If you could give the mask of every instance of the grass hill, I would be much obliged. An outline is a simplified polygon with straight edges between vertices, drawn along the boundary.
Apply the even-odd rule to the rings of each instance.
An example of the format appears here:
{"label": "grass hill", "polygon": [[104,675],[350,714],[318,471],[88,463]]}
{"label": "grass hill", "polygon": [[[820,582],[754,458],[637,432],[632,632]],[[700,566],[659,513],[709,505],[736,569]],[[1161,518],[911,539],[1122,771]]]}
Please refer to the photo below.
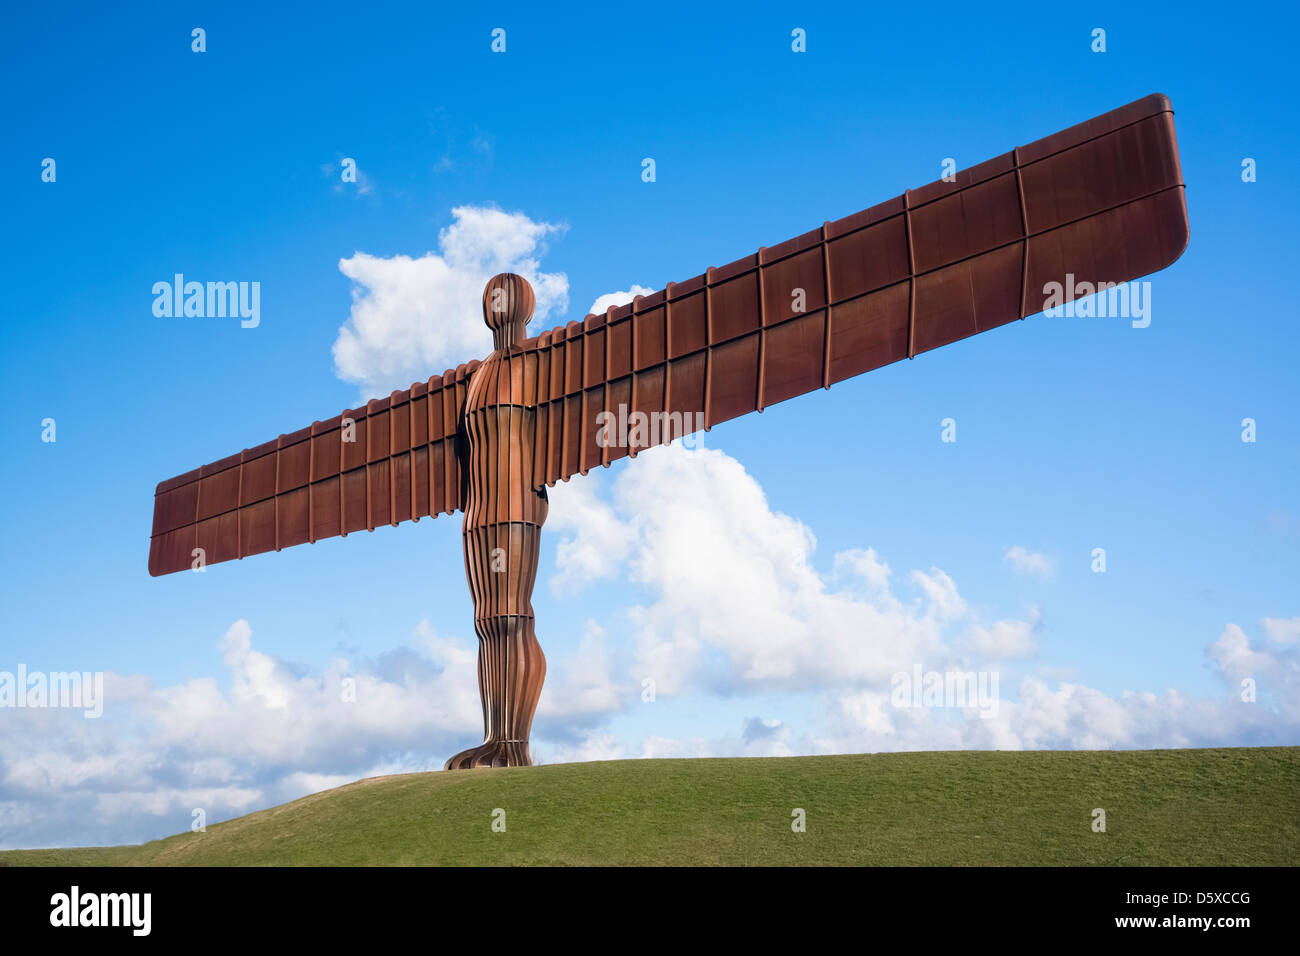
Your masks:
{"label": "grass hill", "polygon": [[[216,825],[137,846],[0,852],[0,865],[148,865],[691,864],[1294,865],[1300,862],[1300,747],[1186,750],[1077,752],[948,752],[749,759],[634,760],[370,778]],[[794,808],[806,811],[806,833],[791,832]],[[1106,812],[1106,833],[1092,831],[1094,807]],[[506,832],[493,832],[493,811],[504,809]]]}

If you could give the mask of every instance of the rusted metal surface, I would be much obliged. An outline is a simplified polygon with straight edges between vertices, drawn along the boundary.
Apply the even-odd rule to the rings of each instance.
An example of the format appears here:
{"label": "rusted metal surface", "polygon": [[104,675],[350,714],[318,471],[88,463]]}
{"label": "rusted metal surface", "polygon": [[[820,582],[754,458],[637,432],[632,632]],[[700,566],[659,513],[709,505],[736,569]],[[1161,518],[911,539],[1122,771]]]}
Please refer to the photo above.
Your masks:
{"label": "rusted metal surface", "polygon": [[654,445],[692,430],[696,421],[707,427],[1042,311],[1048,282],[1124,283],[1164,268],[1178,258],[1188,241],[1188,222],[1170,102],[1158,93],[1065,130],[920,188],[662,290],[543,334],[535,341],[548,390],[540,410],[535,482],[548,485],[635,452],[635,446],[599,447],[600,413],[660,413],[664,424]]}
{"label": "rusted metal surface", "polygon": [[474,604],[474,624],[479,643],[478,676],[485,728],[483,744],[450,757],[444,769],[462,769],[483,766],[529,766],[529,734],[546,672],[545,658],[536,637],[531,597],[538,566],[541,529],[549,510],[545,488],[534,490],[532,482],[537,406],[531,385],[530,364],[521,347],[534,303],[532,290],[522,277],[506,274],[490,279],[484,294],[484,316],[494,335],[494,349],[473,374],[463,413],[466,489],[463,530],[466,574]]}
{"label": "rusted metal surface", "polygon": [[472,362],[340,415],[160,483],[156,492],[149,569],[154,576],[190,569],[198,558],[193,552],[201,547],[204,563],[212,564],[429,515],[456,512],[462,505],[456,434],[468,383],[478,363]]}
{"label": "rusted metal surface", "polygon": [[463,508],[466,572],[474,602],[485,743],[449,759],[447,768],[528,764],[530,725],[545,676],[545,660],[535,634],[531,598],[547,507],[545,487],[646,448],[1042,311],[1047,282],[1060,282],[1067,302],[1079,283],[1124,283],[1164,268],[1179,257],[1188,239],[1187,211],[1169,100],[1153,95],[883,203],[616,308],[524,339],[534,297],[526,281],[509,273],[491,279],[484,293],[485,320],[495,336],[493,353],[360,408],[159,484],[148,568],[154,576],[192,568],[198,548],[208,564]]}

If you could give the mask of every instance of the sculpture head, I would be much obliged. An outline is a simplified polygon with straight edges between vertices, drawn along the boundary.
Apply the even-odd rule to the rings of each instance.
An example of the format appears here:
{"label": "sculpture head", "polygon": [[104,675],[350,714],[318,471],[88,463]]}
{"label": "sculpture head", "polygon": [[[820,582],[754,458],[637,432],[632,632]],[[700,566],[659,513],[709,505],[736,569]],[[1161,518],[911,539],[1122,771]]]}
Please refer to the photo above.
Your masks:
{"label": "sculpture head", "polygon": [[535,303],[534,293],[529,283],[521,276],[511,273],[501,273],[488,280],[483,295],[484,322],[493,332],[494,348],[499,350],[521,343],[526,337],[526,326],[532,315]]}

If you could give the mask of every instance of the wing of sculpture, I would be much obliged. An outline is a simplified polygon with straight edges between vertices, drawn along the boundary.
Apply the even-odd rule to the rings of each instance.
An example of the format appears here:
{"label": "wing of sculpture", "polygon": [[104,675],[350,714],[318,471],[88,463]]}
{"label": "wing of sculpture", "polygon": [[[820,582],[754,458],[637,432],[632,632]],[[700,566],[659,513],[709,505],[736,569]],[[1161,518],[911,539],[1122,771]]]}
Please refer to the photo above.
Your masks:
{"label": "wing of sculpture", "polygon": [[480,363],[473,361],[392,395],[215,462],[159,483],[156,491],[149,571],[154,576],[190,569],[197,559],[194,550],[201,547],[204,564],[212,564],[429,515],[450,514],[462,508],[462,494],[456,436],[470,376]]}
{"label": "wing of sculpture", "polygon": [[[534,484],[549,484],[701,427],[719,423],[1044,310],[1047,283],[1062,282],[1066,302],[1078,282],[1121,284],[1167,267],[1180,256],[1188,241],[1188,222],[1171,105],[1164,95],[1155,94],[935,182],[647,296],[547,332],[527,344],[537,351],[538,417]],[[626,444],[601,439],[602,426],[619,418],[620,406],[660,423]]]}

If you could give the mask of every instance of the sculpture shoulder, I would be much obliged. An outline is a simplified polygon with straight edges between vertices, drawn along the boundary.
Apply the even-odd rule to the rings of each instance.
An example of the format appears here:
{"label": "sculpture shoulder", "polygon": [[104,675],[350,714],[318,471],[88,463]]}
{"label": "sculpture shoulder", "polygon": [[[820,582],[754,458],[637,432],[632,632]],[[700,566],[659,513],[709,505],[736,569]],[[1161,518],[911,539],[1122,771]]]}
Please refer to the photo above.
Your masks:
{"label": "sculpture shoulder", "polygon": [[488,355],[476,369],[471,380],[465,404],[465,412],[469,413],[479,409],[502,405],[522,406],[534,411],[537,401],[536,388],[526,366],[526,355],[521,352],[504,352],[494,351]]}

